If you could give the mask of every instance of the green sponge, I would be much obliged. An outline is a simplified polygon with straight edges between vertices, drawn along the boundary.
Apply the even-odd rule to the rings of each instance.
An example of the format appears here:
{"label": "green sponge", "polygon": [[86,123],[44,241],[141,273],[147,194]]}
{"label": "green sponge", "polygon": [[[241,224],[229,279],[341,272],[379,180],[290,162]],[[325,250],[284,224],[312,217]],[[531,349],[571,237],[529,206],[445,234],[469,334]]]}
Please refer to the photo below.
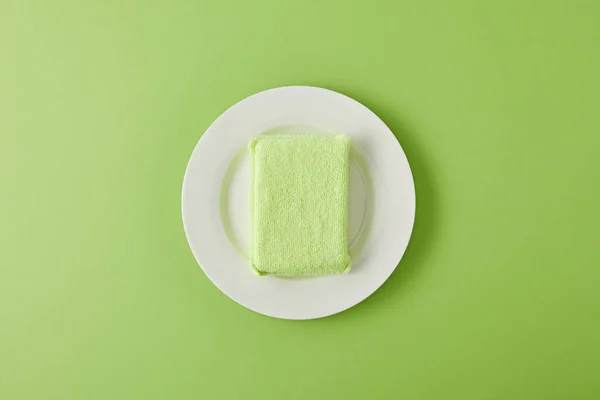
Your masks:
{"label": "green sponge", "polygon": [[348,212],[348,182],[350,141],[346,136],[296,135],[266,135],[255,138],[249,145],[252,156],[251,201],[251,232],[250,263],[253,270],[259,275],[308,276],[345,273],[350,269],[351,261],[348,251],[347,226]]}

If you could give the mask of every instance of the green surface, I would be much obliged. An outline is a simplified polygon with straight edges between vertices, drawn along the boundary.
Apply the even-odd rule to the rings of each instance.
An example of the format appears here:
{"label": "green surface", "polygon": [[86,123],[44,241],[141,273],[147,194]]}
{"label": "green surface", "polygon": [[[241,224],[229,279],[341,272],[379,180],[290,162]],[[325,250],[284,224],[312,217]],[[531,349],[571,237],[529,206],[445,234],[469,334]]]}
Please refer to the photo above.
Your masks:
{"label": "green surface", "polygon": [[330,136],[312,135],[265,135],[254,139],[249,146],[252,155],[250,209],[251,228],[250,243],[250,265],[257,275],[297,276],[338,274],[348,272],[351,266],[348,244],[348,191],[350,139],[343,135]]}
{"label": "green surface", "polygon": [[[0,216],[0,398],[5,399],[458,399],[600,399],[600,251],[598,246],[600,161],[597,154],[600,143],[600,1],[367,1],[238,1],[234,2],[154,1],[0,1],[0,174],[2,185]],[[350,95],[379,114],[400,139],[413,168],[417,191],[417,216],[413,239],[399,268],[379,291],[357,307],[328,319],[300,322],[271,319],[242,308],[217,290],[198,267],[185,241],[180,214],[180,190],[186,163],[202,131],[231,104],[259,90],[290,84],[320,85]]]}

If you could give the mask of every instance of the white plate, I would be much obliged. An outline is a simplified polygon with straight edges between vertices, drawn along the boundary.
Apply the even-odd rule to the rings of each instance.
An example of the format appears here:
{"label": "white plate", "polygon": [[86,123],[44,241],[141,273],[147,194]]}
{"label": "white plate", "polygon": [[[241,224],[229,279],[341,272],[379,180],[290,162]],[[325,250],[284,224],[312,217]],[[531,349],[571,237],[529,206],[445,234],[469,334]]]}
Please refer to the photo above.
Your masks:
{"label": "white plate", "polygon": [[[388,127],[370,110],[347,96],[321,88],[296,86],[271,89],[246,98],[225,111],[204,133],[191,156],[184,179],[182,195],[182,211],[184,227],[190,247],[196,259],[211,281],[229,297],[247,308],[269,316],[288,319],[311,319],[335,314],[356,305],[380,287],[395,269],[407,247],[413,227],[415,212],[415,194],[412,174],[404,152]],[[350,175],[349,221],[350,252],[353,258],[352,270],[344,275],[304,278],[256,277],[247,264],[249,223],[249,158],[246,147],[250,140],[266,131],[280,133],[301,133],[320,134],[337,132],[349,135],[353,144]]]}

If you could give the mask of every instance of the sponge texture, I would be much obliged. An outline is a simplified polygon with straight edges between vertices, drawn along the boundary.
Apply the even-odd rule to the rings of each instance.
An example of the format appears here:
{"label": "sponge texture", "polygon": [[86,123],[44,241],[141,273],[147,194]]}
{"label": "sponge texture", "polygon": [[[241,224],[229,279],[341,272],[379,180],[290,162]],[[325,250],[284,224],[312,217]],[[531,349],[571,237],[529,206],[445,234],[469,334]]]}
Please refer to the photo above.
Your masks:
{"label": "sponge texture", "polygon": [[250,261],[252,269],[259,275],[304,276],[335,274],[347,272],[351,264],[348,248],[347,228],[348,210],[348,178],[350,141],[346,136],[296,135],[265,135],[254,139],[249,145],[252,157],[251,202],[251,242]]}

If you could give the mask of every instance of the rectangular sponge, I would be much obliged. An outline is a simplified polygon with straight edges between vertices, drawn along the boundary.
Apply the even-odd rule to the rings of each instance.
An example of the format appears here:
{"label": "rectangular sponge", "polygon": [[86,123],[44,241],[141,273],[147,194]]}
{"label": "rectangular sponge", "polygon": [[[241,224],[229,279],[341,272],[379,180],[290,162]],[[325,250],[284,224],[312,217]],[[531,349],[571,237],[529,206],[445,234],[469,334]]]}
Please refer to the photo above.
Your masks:
{"label": "rectangular sponge", "polygon": [[346,273],[351,265],[347,234],[349,159],[350,141],[346,136],[296,135],[266,135],[255,138],[249,145],[252,157],[251,200],[251,230],[250,263],[256,275],[309,276]]}

